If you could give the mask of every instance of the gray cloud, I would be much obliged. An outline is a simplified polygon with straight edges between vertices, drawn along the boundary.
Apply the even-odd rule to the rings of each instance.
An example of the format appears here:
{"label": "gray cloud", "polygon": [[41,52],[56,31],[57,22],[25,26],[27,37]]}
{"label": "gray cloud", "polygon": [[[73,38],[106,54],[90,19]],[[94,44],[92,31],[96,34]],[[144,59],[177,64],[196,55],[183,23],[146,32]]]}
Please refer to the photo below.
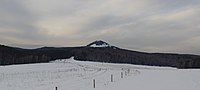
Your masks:
{"label": "gray cloud", "polygon": [[141,50],[151,52],[172,52],[187,53],[200,54],[199,48],[200,32],[200,18],[198,18],[200,15],[200,1],[198,0],[128,0],[60,0],[59,2],[56,0],[0,0],[0,43],[3,44],[23,47],[28,48],[33,48],[43,46],[75,46],[84,45],[94,40],[102,39],[122,48],[126,48],[134,50]]}

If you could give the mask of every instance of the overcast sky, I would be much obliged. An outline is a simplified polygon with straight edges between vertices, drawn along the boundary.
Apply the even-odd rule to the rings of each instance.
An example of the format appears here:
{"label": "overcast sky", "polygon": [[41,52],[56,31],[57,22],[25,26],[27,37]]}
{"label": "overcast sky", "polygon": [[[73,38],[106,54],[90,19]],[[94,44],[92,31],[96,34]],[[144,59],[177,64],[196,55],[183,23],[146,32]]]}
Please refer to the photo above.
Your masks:
{"label": "overcast sky", "polygon": [[35,48],[45,46],[78,46],[85,45],[93,41],[98,40],[104,40],[109,43],[116,46],[127,49],[151,52],[176,52],[181,53],[200,54],[200,0],[0,0],[0,44],[12,46],[16,46],[24,48]]}

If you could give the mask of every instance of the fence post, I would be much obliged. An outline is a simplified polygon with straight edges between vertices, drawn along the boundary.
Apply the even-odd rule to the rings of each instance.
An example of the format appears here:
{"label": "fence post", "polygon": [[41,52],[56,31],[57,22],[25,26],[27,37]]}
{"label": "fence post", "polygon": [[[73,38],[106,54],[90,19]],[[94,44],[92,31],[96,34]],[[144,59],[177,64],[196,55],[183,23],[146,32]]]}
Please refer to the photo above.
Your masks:
{"label": "fence post", "polygon": [[95,83],[95,79],[93,79],[93,88],[97,87],[96,86]]}
{"label": "fence post", "polygon": [[123,72],[121,72],[121,78],[123,78]]}
{"label": "fence post", "polygon": [[111,73],[111,82],[113,82],[113,75]]}
{"label": "fence post", "polygon": [[128,75],[130,73],[130,69],[128,69]]}

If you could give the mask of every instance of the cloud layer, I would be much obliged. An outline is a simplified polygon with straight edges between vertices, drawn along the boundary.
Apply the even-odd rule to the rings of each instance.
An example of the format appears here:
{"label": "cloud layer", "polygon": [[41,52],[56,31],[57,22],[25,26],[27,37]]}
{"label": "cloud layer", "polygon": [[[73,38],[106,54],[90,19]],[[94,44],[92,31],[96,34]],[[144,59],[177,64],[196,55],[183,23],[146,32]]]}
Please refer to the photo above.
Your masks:
{"label": "cloud layer", "polygon": [[85,45],[92,41],[101,39],[111,43],[117,46],[134,50],[139,50],[151,52],[174,52],[185,53],[200,54],[200,48],[199,50],[200,42],[200,1],[198,0],[127,0],[58,0],[0,0],[0,43],[3,44],[23,47],[26,48],[33,48],[43,46],[74,46]]}

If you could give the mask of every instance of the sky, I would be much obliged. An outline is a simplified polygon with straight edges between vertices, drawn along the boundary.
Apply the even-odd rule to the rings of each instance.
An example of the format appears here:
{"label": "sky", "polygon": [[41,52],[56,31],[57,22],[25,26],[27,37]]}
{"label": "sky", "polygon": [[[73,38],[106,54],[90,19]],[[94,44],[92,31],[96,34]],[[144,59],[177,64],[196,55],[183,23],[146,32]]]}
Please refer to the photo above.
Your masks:
{"label": "sky", "polygon": [[83,46],[87,44],[96,40],[103,40],[112,45],[122,48],[133,50],[149,52],[173,53],[196,54],[200,55],[200,0],[0,0],[0,44],[19,47],[24,48],[36,48],[46,46],[62,47]]}

